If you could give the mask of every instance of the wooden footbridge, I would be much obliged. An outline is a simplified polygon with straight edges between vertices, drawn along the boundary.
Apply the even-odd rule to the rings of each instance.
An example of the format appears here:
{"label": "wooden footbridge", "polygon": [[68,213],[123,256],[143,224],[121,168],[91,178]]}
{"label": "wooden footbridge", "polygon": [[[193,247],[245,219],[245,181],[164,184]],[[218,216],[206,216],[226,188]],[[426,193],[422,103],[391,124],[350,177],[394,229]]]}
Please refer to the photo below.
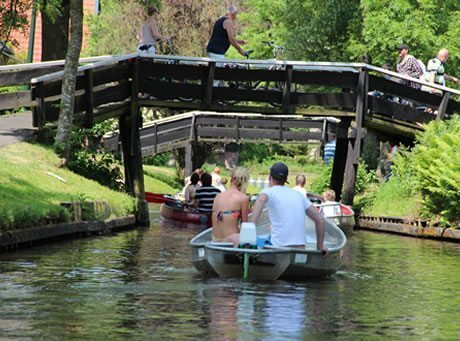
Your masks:
{"label": "wooden footbridge", "polygon": [[[326,142],[331,134],[335,133],[338,120],[333,118],[306,118],[302,116],[282,115],[274,116],[268,116],[260,114],[224,113],[193,111],[164,118],[145,124],[140,131],[141,150],[143,157],[154,155],[162,152],[180,148],[186,148],[186,174],[190,174],[194,166],[192,162],[193,156],[193,145],[200,142],[235,143],[249,142],[258,143],[278,143],[282,144],[293,143]],[[122,144],[119,133],[104,137],[104,148],[120,151]]]}
{"label": "wooden footbridge", "polygon": [[[305,122],[303,141],[311,139],[320,121],[311,119],[319,117],[334,117],[340,120],[336,125],[337,144],[331,185],[342,197],[342,201],[352,204],[355,178],[364,128],[372,129],[395,140],[413,139],[415,133],[422,129],[422,124],[435,119],[444,119],[460,110],[460,104],[452,97],[460,95],[458,90],[431,84],[366,64],[330,63],[258,60],[229,60],[226,67],[217,67],[214,59],[171,56],[156,56],[152,58],[142,58],[135,54],[125,56],[109,57],[79,67],[74,112],[76,125],[89,126],[110,118],[118,118],[125,164],[126,184],[132,194],[139,199],[139,223],[148,223],[148,212],[144,199],[142,154],[161,151],[165,144],[160,141],[179,132],[168,131],[166,123],[158,123],[141,132],[143,124],[140,109],[148,106],[174,109],[179,112],[192,111],[212,111],[218,113],[247,113],[255,115],[250,120],[259,120],[260,126],[247,129],[268,130],[263,125],[277,126],[277,143],[285,143],[287,135],[296,131],[287,131],[288,116],[300,115]],[[27,85],[32,89],[0,95],[0,111],[23,106],[32,108],[34,125],[40,129],[48,123],[58,120],[63,71],[46,74],[33,65],[0,67],[0,86]],[[214,132],[213,139],[229,138],[226,134],[232,131],[233,139],[240,140],[246,133],[246,119],[236,115],[231,118],[225,115],[218,117],[192,114],[188,125],[193,129],[184,129],[188,145],[205,136],[206,124],[216,124],[208,130]],[[417,90],[399,83],[405,79],[441,90],[442,96]],[[326,131],[323,126],[319,133],[324,140]],[[425,112],[423,108],[431,108],[437,115]],[[142,147],[141,134],[147,143]]]}

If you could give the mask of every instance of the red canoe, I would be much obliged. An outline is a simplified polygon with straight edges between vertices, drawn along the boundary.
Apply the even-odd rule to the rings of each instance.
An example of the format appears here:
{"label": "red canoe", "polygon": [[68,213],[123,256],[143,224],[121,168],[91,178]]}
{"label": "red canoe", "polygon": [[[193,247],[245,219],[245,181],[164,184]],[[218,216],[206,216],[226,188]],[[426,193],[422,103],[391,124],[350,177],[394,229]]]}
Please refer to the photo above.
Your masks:
{"label": "red canoe", "polygon": [[186,223],[190,223],[198,225],[205,225],[209,228],[212,224],[211,217],[211,213],[204,213],[190,212],[185,210],[184,206],[179,203],[171,202],[164,202],[160,207],[160,216],[166,219],[174,220]]}
{"label": "red canoe", "polygon": [[171,195],[165,194],[160,194],[149,192],[145,192],[145,200],[150,203],[162,203],[175,201],[175,200]]}

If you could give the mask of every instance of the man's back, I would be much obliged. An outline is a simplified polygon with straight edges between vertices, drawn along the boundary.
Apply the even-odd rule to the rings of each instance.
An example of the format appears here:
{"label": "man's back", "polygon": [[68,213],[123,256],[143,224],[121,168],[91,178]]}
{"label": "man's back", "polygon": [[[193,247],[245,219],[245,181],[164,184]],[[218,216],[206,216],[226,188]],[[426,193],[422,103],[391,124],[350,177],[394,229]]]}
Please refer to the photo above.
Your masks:
{"label": "man's back", "polygon": [[268,199],[265,204],[267,208],[272,226],[271,240],[274,246],[304,245],[306,241],[305,228],[305,212],[311,204],[302,194],[290,188],[283,186],[273,186],[260,192],[267,195]]}
{"label": "man's back", "polygon": [[222,55],[224,55],[230,46],[230,43],[227,32],[223,26],[224,23],[228,18],[224,16],[220,18],[215,22],[212,34],[207,46],[207,52]]}
{"label": "man's back", "polygon": [[211,212],[212,210],[215,196],[221,192],[220,190],[215,187],[211,186],[203,186],[196,189],[195,198],[197,200],[199,200],[198,206],[198,210],[205,212]]}

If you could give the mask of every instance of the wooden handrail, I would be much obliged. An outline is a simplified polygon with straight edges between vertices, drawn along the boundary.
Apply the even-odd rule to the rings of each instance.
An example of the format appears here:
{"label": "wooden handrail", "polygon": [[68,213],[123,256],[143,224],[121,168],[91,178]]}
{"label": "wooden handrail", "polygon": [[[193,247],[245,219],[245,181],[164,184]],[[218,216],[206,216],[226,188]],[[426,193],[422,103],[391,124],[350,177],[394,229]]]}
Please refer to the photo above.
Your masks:
{"label": "wooden handrail", "polygon": [[[51,61],[31,63],[4,65],[0,66],[0,72],[6,72],[24,70],[33,69],[44,68],[63,65],[65,64],[65,60],[54,60],[56,61]],[[79,63],[92,63],[100,61],[114,56],[108,55],[103,56],[92,57],[82,58],[79,59]]]}
{"label": "wooden handrail", "polygon": [[[138,57],[137,53],[133,54],[116,56],[110,56],[103,59],[99,61],[82,66],[78,67],[78,72],[82,72],[86,70],[108,65],[115,64],[121,61],[127,60]],[[59,71],[50,74],[35,78],[31,79],[31,84],[35,84],[41,82],[48,82],[61,80],[65,71]]]}
{"label": "wooden handrail", "polygon": [[[453,94],[460,95],[460,90],[458,90],[437,84],[431,83],[415,78],[368,64],[360,63],[324,62],[288,61],[281,61],[272,59],[262,60],[240,59],[226,59],[224,62],[230,64],[235,63],[257,67],[263,66],[265,68],[274,65],[285,66],[292,65],[293,70],[306,71],[328,71],[351,72],[356,73],[362,70],[372,71],[399,79],[409,81]],[[90,58],[86,59],[81,59],[80,62],[91,62],[90,64],[79,67],[77,71],[83,71],[90,68],[94,68],[119,62],[125,60],[140,57],[138,53],[134,53],[127,55],[122,55],[94,57],[92,63]],[[164,55],[156,55],[152,57],[141,57],[148,59],[150,58],[154,61],[171,61],[188,62],[194,64],[201,64],[208,65],[214,62],[223,62],[211,58]],[[32,79],[31,83],[59,80],[62,76],[64,71],[61,71]],[[58,65],[64,61],[58,61],[54,62],[44,62],[42,67],[54,65]],[[26,67],[31,67],[35,64],[22,64]],[[0,70],[5,67],[0,67]]]}

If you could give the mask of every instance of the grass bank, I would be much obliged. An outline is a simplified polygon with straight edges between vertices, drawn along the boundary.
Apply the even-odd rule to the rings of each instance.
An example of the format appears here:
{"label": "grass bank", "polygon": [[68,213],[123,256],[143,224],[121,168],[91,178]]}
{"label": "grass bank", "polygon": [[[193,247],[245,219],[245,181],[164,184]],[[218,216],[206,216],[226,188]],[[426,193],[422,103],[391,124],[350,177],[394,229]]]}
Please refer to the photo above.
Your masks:
{"label": "grass bank", "polygon": [[60,206],[60,202],[88,200],[104,200],[108,201],[113,216],[121,216],[132,214],[135,209],[135,200],[126,194],[114,191],[102,186],[95,182],[82,177],[65,169],[59,167],[60,161],[56,154],[49,148],[38,145],[26,143],[18,143],[0,149],[0,231],[36,226],[50,223],[70,221],[70,214]]}

